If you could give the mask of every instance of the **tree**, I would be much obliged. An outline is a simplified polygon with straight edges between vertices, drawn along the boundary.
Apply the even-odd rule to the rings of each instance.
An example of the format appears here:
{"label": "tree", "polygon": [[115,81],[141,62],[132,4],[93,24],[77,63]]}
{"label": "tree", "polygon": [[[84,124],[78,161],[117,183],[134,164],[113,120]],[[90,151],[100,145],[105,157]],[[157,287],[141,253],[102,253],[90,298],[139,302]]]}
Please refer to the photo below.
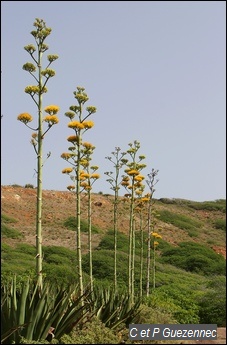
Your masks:
{"label": "tree", "polygon": [[[23,65],[23,69],[28,72],[34,79],[37,85],[30,85],[25,88],[25,93],[31,96],[31,97],[38,109],[38,123],[35,129],[27,125],[33,120],[32,116],[28,113],[23,113],[18,115],[17,119],[26,125],[30,129],[35,131],[32,135],[31,143],[37,156],[37,200],[36,223],[36,269],[38,286],[42,289],[43,282],[42,259],[42,187],[43,149],[43,140],[46,134],[53,126],[59,122],[58,117],[55,115],[59,112],[59,107],[55,105],[50,105],[44,108],[46,115],[43,119],[43,94],[47,92],[47,88],[46,86],[49,79],[55,76],[55,71],[48,67],[59,57],[56,55],[47,55],[48,64],[44,69],[42,66],[42,60],[43,54],[50,48],[44,43],[46,39],[51,33],[51,28],[47,27],[45,22],[41,19],[36,18],[34,25],[35,29],[31,33],[35,40],[36,46],[30,44],[24,47],[24,48],[29,54],[34,63],[28,62]],[[47,122],[48,126],[46,130],[43,129],[43,122]],[[47,156],[49,159],[50,153]]]}
{"label": "tree", "polygon": [[[89,99],[83,87],[77,87],[77,91],[74,91],[74,95],[77,101],[78,105],[73,105],[69,107],[70,111],[66,112],[64,116],[69,117],[70,121],[67,126],[74,131],[74,135],[69,136],[67,139],[71,146],[67,149],[71,152],[62,153],[61,157],[70,163],[71,167],[64,168],[62,172],[70,175],[71,179],[74,183],[74,185],[68,187],[68,189],[75,189],[76,201],[76,235],[77,257],[78,273],[80,293],[82,298],[84,292],[83,283],[82,261],[81,242],[81,231],[80,227],[81,221],[81,186],[84,190],[84,186],[80,184],[85,178],[84,172],[82,169],[83,165],[85,162],[85,153],[84,149],[87,146],[82,142],[83,136],[86,131],[94,126],[94,121],[88,121],[87,118],[92,114],[96,112],[96,107],[92,106],[86,107],[87,114],[83,117],[83,109],[84,105]],[[73,120],[76,115],[79,120]],[[83,305],[83,298],[82,303]]]}

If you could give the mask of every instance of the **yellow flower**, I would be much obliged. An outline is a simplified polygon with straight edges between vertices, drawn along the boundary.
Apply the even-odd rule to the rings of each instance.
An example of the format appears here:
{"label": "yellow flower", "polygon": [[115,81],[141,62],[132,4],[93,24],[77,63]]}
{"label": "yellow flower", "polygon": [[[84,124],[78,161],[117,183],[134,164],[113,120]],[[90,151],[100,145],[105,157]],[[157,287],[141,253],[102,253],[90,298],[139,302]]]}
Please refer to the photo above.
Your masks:
{"label": "yellow flower", "polygon": [[138,176],[135,176],[134,180],[140,182],[144,179],[144,176],[140,175],[136,175]]}
{"label": "yellow flower", "polygon": [[68,137],[67,140],[68,141],[73,143],[78,142],[79,137],[75,135],[72,135]]}
{"label": "yellow flower", "polygon": [[90,149],[94,147],[91,143],[87,142],[84,142],[83,145],[85,148]]}
{"label": "yellow flower", "polygon": [[92,121],[85,121],[83,122],[84,128],[88,129],[93,127],[94,126],[94,122]]}
{"label": "yellow flower", "polygon": [[91,190],[93,188],[89,185],[88,185],[84,188],[87,190]]}
{"label": "yellow flower", "polygon": [[132,170],[127,171],[127,174],[131,176],[132,175],[139,175],[139,172],[136,170],[132,169]]}
{"label": "yellow flower", "polygon": [[153,231],[152,236],[156,238],[160,238],[161,240],[162,236],[155,232],[154,233]]}
{"label": "yellow flower", "polygon": [[29,113],[23,113],[19,115],[18,115],[17,119],[22,122],[26,124],[29,122],[31,122],[33,118],[32,117]]}
{"label": "yellow flower", "polygon": [[44,70],[40,73],[47,78],[49,78],[55,76],[55,71],[51,69],[48,69]]}
{"label": "yellow flower", "polygon": [[91,178],[98,179],[100,178],[100,175],[96,173],[92,173],[94,174],[91,174]]}
{"label": "yellow flower", "polygon": [[55,115],[48,115],[42,120],[49,123],[52,125],[57,124],[59,121],[58,117]]}
{"label": "yellow flower", "polygon": [[84,128],[84,124],[78,121],[72,121],[70,122],[69,122],[68,126],[69,128],[78,129],[83,129]]}
{"label": "yellow flower", "polygon": [[139,187],[138,188],[143,186],[144,185],[140,182],[136,182],[138,183],[135,183],[135,187]]}
{"label": "yellow flower", "polygon": [[140,200],[143,202],[148,202],[149,200],[149,198],[145,197],[144,197]]}
{"label": "yellow flower", "polygon": [[123,186],[128,186],[129,184],[129,182],[127,181],[122,181],[121,184]]}
{"label": "yellow flower", "polygon": [[62,153],[61,158],[68,160],[70,158],[71,158],[72,155],[69,153]]}
{"label": "yellow flower", "polygon": [[89,178],[90,176],[90,174],[85,172],[80,175],[82,178]]}
{"label": "yellow flower", "polygon": [[88,185],[88,183],[86,182],[82,182],[81,181],[80,186],[86,188]]}
{"label": "yellow flower", "polygon": [[137,190],[134,192],[138,195],[141,195],[143,192],[141,190]]}
{"label": "yellow flower", "polygon": [[34,86],[30,85],[30,86],[25,87],[25,93],[32,94],[38,94],[40,90],[39,87],[40,86]]}
{"label": "yellow flower", "polygon": [[67,173],[68,174],[72,172],[74,170],[70,167],[66,168],[65,167],[62,171],[62,173]]}
{"label": "yellow flower", "polygon": [[154,241],[154,246],[157,246],[159,243],[160,242]]}
{"label": "yellow flower", "polygon": [[50,105],[46,107],[45,107],[44,111],[50,115],[54,115],[57,114],[60,109],[59,106],[54,105]]}

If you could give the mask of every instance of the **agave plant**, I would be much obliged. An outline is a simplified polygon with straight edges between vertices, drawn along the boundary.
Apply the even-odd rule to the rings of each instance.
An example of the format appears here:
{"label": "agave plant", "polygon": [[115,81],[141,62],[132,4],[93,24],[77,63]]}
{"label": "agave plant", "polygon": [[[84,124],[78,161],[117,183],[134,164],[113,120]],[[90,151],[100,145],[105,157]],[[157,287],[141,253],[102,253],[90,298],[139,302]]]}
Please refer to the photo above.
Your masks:
{"label": "agave plant", "polygon": [[132,306],[131,300],[131,296],[126,293],[115,292],[114,290],[107,288],[102,289],[98,289],[93,291],[94,301],[94,307],[96,315],[101,322],[107,327],[112,329],[116,329],[120,325],[125,323],[127,327],[132,322],[139,312],[139,307],[141,302],[139,297]]}
{"label": "agave plant", "polygon": [[90,309],[90,302],[88,299],[90,292],[86,291],[82,299],[86,302],[81,307],[81,297],[77,288],[71,286],[66,288],[62,287],[54,287],[45,282],[42,290],[40,290],[38,284],[33,282],[29,279],[19,287],[16,285],[16,277],[14,277],[10,285],[3,285],[1,289],[1,309],[2,331],[1,344],[7,344],[14,343],[19,344],[22,338],[29,340],[43,340],[55,338],[59,340],[62,335],[70,333],[73,328],[79,323],[83,321]]}

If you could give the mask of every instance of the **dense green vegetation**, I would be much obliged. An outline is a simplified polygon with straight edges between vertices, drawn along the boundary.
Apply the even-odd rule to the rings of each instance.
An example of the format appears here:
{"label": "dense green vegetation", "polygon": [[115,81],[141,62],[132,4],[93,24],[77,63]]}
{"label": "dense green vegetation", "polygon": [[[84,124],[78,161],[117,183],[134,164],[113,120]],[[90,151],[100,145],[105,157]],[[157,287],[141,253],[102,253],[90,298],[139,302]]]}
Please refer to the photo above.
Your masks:
{"label": "dense green vegetation", "polygon": [[213,201],[209,201],[199,202],[183,199],[176,199],[162,198],[158,200],[165,204],[173,204],[182,206],[186,206],[193,209],[197,210],[212,211],[220,211],[224,213],[226,212],[226,200],[224,199],[220,199]]}
{"label": "dense green vegetation", "polygon": [[[28,333],[18,332],[18,343],[34,343],[79,344],[93,343],[108,344],[125,342],[129,343],[127,328],[128,323],[211,323],[220,326],[226,326],[226,262],[224,258],[210,247],[214,241],[211,236],[212,230],[207,231],[207,241],[203,243],[191,241],[178,242],[176,246],[160,238],[156,251],[155,264],[154,268],[154,247],[151,252],[151,283],[152,288],[155,271],[155,286],[148,297],[143,297],[133,309],[130,308],[130,301],[127,296],[128,264],[128,235],[118,231],[117,244],[117,272],[118,294],[114,293],[113,287],[114,273],[114,230],[104,231],[92,225],[92,233],[101,235],[99,245],[94,249],[92,257],[93,267],[94,291],[89,296],[85,306],[87,316],[84,320],[81,328],[81,317],[77,318],[78,325],[74,326],[72,330],[64,330],[58,337],[39,340],[37,336],[33,333],[28,340]],[[23,235],[17,226],[17,220],[2,214],[1,220],[2,230],[2,301],[5,301],[4,289],[11,284],[15,273],[17,277],[16,284],[18,298],[29,276],[32,282],[36,276],[35,265],[36,247],[23,242]],[[58,292],[70,288],[78,289],[77,258],[77,250],[58,246],[43,246],[43,253],[44,285],[54,286]],[[170,224],[184,231],[192,238],[196,238],[207,229],[204,222],[199,220],[188,212],[183,213],[183,208],[190,209],[193,203],[176,200],[172,203],[164,202],[170,205],[177,205],[180,209],[161,209],[158,218],[164,224]],[[140,231],[135,231],[135,273],[134,277],[135,289],[135,296],[139,296],[140,277],[141,243]],[[217,235],[226,231],[226,221],[219,213],[207,221],[208,229],[215,229]],[[147,235],[145,230],[143,240],[143,252],[144,268],[142,276],[142,288],[146,290]],[[89,253],[82,255],[82,263],[85,287],[89,288]],[[215,206],[212,210],[223,213],[223,201],[202,204],[204,208]],[[76,231],[76,217],[68,217],[63,224],[69,230]],[[81,231],[86,233],[88,228],[88,222],[81,219]],[[14,246],[4,243],[4,239],[11,239],[16,240]],[[43,296],[43,300],[47,300],[48,296]],[[79,316],[77,308],[74,312]]]}
{"label": "dense green vegetation", "polygon": [[202,223],[190,217],[186,216],[182,214],[178,214],[171,212],[167,210],[159,211],[159,219],[164,222],[169,223],[181,229],[186,230],[191,237],[196,237],[198,234],[197,230],[202,227]]}
{"label": "dense green vegetation", "polygon": [[[77,218],[72,216],[70,216],[65,220],[64,225],[65,227],[71,230],[76,231],[77,222]],[[85,220],[81,219],[80,222],[81,233],[82,232],[88,232],[88,222]],[[98,233],[102,231],[97,227],[93,225],[91,227],[92,233]]]}

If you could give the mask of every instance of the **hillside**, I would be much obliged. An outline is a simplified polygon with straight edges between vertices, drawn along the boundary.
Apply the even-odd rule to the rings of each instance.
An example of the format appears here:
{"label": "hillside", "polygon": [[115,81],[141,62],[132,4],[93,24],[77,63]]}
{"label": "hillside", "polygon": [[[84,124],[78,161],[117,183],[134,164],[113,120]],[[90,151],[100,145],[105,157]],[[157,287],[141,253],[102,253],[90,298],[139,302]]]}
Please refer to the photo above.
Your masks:
{"label": "hillside", "polygon": [[[156,228],[161,235],[163,240],[173,245],[177,245],[180,242],[190,241],[204,244],[226,258],[226,242],[225,221],[225,200],[217,201],[195,202],[187,200],[175,199],[161,199],[155,201],[154,207],[160,215],[157,219],[157,223]],[[1,186],[1,214],[7,217],[13,218],[14,222],[10,223],[11,228],[19,230],[23,236],[14,236],[8,237],[2,234],[2,242],[13,245],[19,242],[35,245],[35,226],[36,204],[36,189],[17,186]],[[75,232],[63,225],[69,217],[75,216],[75,197],[70,191],[65,191],[43,190],[43,245],[48,246],[61,246],[72,249],[75,242]],[[113,195],[92,194],[92,224],[102,230],[93,235],[93,246],[97,247],[99,243],[106,231],[112,228],[113,204]],[[119,218],[118,227],[120,232],[128,234],[129,220],[128,204],[124,197],[120,197],[119,210]],[[81,207],[82,211],[82,219],[86,220],[87,214],[87,197],[83,194]],[[82,233],[83,250],[86,252],[87,244],[87,233]]]}
{"label": "hillside", "polygon": [[[226,303],[226,201],[222,200],[198,202],[188,200],[163,198],[154,200],[153,208],[156,212],[154,231],[160,235],[157,248],[151,244],[151,275],[149,284],[150,294],[145,297],[147,272],[147,218],[144,214],[143,232],[140,231],[139,213],[135,213],[135,239],[134,282],[136,294],[140,291],[144,298],[135,323],[162,324],[218,324],[218,343],[225,343]],[[2,250],[1,254],[2,272],[2,284],[9,283],[15,272],[19,284],[29,277],[35,277],[36,239],[36,189],[15,186],[1,186],[1,228]],[[75,225],[76,207],[75,195],[68,191],[43,190],[43,201],[42,233],[43,237],[43,267],[44,277],[55,286],[69,284],[75,284],[78,280],[76,253],[76,229]],[[92,266],[95,291],[102,294],[108,286],[109,290],[113,287],[114,265],[113,207],[114,195],[92,194]],[[128,285],[128,265],[129,199],[120,196],[118,206],[117,267],[117,285],[121,291],[117,297],[119,304],[124,300],[122,293]],[[81,200],[81,219],[82,263],[84,283],[88,284],[90,276],[90,266],[88,248],[87,217],[88,205],[87,195],[83,194]],[[128,341],[128,332],[125,328],[124,338]],[[113,316],[119,308],[114,306]],[[112,343],[98,340],[97,343]],[[145,236],[141,240],[141,232]],[[94,331],[91,327],[92,339]],[[79,335],[75,332],[76,340]],[[95,332],[97,327],[94,322]],[[210,343],[216,343],[213,339]]]}

